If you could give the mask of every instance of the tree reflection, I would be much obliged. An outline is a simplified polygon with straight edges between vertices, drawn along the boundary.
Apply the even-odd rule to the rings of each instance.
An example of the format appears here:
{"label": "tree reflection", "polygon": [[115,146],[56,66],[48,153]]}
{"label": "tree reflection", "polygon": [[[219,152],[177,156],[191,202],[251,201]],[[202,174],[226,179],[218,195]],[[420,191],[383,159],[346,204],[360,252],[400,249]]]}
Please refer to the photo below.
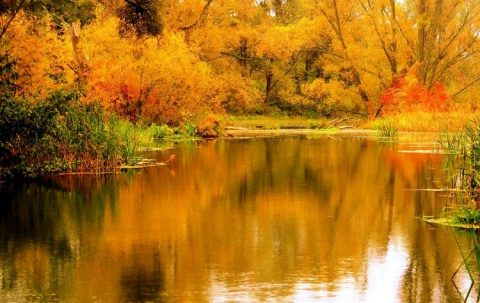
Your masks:
{"label": "tree reflection", "polygon": [[122,266],[121,283],[121,291],[125,302],[157,302],[165,300],[165,276],[160,259],[160,253],[157,246],[153,246],[136,246],[132,247],[132,253]]}
{"label": "tree reflection", "polygon": [[[384,284],[396,291],[393,299],[408,301],[428,301],[438,293],[445,301],[458,298],[448,278],[458,260],[458,254],[451,249],[451,234],[440,229],[430,229],[414,217],[440,212],[445,201],[434,192],[413,191],[408,189],[442,187],[436,181],[443,175],[437,159],[431,156],[400,153],[367,139],[284,138],[278,139],[225,140],[180,144],[173,149],[150,154],[162,161],[175,152],[176,160],[167,167],[149,168],[137,173],[100,178],[85,177],[61,179],[56,188],[36,185],[15,188],[7,186],[0,190],[9,202],[0,204],[0,248],[3,253],[0,257],[3,294],[35,293],[40,296],[47,293],[56,293],[61,299],[75,301],[143,302],[168,300],[187,301],[211,301],[224,295],[230,300],[240,293],[253,301],[302,297],[307,294],[319,300],[350,298],[362,300],[378,293]],[[383,281],[380,272],[389,265],[394,271],[390,281]],[[21,277],[29,277],[27,285]]]}
{"label": "tree reflection", "polygon": [[35,301],[46,301],[57,300],[69,292],[75,279],[75,269],[80,258],[81,244],[85,239],[81,236],[87,229],[101,235],[101,228],[104,218],[106,205],[115,198],[115,188],[110,186],[112,180],[105,178],[101,180],[84,182],[77,178],[77,189],[71,185],[75,182],[72,177],[66,177],[42,184],[2,184],[0,190],[2,198],[0,204],[0,274],[2,289],[8,292],[3,295],[23,297]]}

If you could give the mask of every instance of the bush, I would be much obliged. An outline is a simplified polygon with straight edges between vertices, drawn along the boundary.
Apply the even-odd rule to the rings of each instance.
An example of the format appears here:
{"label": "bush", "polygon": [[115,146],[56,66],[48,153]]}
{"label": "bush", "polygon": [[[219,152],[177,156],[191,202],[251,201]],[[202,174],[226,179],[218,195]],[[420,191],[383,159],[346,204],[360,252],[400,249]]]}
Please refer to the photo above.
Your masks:
{"label": "bush", "polygon": [[379,109],[374,108],[371,103],[368,103],[370,114],[375,117],[379,114],[386,116],[397,115],[395,114],[414,112],[428,112],[432,113],[445,112],[449,112],[451,108],[448,102],[450,98],[443,83],[439,82],[433,84],[432,87],[427,87],[421,80],[418,70],[418,66],[413,66],[404,74],[398,77],[391,83],[390,87],[385,90],[380,97],[381,105]]}
{"label": "bush", "polygon": [[103,171],[114,167],[124,160],[122,156],[126,141],[133,138],[124,138],[119,135],[119,123],[113,118],[109,118],[98,103],[87,105],[79,102],[75,92],[60,91],[51,94],[49,98],[33,103],[20,99],[5,95],[0,96],[0,179],[11,178],[32,178],[68,170],[83,171]]}
{"label": "bush", "polygon": [[167,125],[165,124],[159,126],[154,124],[150,127],[153,129],[152,136],[155,139],[164,139],[169,137],[173,135],[174,134],[174,130]]}

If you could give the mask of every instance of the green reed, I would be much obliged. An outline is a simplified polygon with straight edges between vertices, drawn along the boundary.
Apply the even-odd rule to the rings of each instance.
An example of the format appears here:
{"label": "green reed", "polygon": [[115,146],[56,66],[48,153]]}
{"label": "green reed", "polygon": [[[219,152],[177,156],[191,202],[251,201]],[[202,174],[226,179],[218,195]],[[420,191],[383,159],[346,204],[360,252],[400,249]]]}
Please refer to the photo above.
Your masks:
{"label": "green reed", "polygon": [[[463,298],[464,302],[468,302],[467,301],[471,295],[476,278],[480,272],[480,245],[478,239],[479,235],[477,230],[471,229],[460,231],[461,230],[455,231],[451,229],[456,245],[460,252],[462,258],[462,262],[456,269],[451,277],[452,282],[459,295]],[[456,275],[459,273],[462,267],[464,267],[468,275],[471,283],[466,293],[467,294],[463,294],[457,286],[455,280]],[[468,241],[474,248],[467,248],[462,245],[461,244],[457,236],[457,233],[465,233]],[[477,295],[476,302],[480,302],[480,287]],[[475,260],[473,264],[470,260],[473,254]]]}
{"label": "green reed", "polygon": [[134,165],[138,163],[141,158],[139,154],[140,136],[141,138],[142,128],[139,126],[134,125],[127,121],[122,121],[118,120],[116,124],[116,131],[119,136],[121,140],[122,147],[122,155],[123,163],[130,165]]}
{"label": "green reed", "polygon": [[439,143],[447,157],[446,156],[445,168],[452,183],[452,187],[462,190],[463,193],[467,195],[469,200],[473,200],[476,204],[475,207],[480,209],[480,120],[473,120],[466,124],[461,133],[449,133],[444,130],[439,139]]}
{"label": "green reed", "polygon": [[[470,297],[473,287],[476,278],[480,272],[480,245],[478,239],[478,231],[474,227],[480,225],[480,120],[473,120],[466,124],[461,133],[449,133],[445,130],[441,135],[439,141],[441,147],[446,155],[445,168],[452,187],[458,190],[455,198],[457,202],[453,208],[449,208],[449,213],[444,215],[449,217],[449,224],[461,224],[469,239],[473,248],[464,248],[460,243],[453,228],[451,229],[457,246],[460,252],[462,259],[462,264],[460,264],[452,276],[452,281],[456,287],[454,279],[459,270],[463,266],[467,272],[471,281],[471,284],[465,296],[456,288],[465,301]],[[476,261],[472,265],[471,259],[473,255]],[[476,302],[479,302],[480,296],[477,294]]]}
{"label": "green reed", "polygon": [[373,124],[373,128],[377,131],[379,137],[384,138],[389,138],[394,139],[398,137],[398,129],[395,124],[395,123],[391,121],[379,120]]}

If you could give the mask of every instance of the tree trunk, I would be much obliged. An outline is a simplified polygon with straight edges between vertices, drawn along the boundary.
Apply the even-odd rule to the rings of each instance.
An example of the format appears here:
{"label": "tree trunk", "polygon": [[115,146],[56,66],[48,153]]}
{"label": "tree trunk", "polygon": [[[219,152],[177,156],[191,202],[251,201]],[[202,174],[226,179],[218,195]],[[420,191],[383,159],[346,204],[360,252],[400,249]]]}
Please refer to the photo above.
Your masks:
{"label": "tree trunk", "polygon": [[342,23],[340,19],[340,14],[338,8],[337,0],[332,0],[333,7],[334,11],[334,16],[329,16],[325,10],[321,10],[321,12],[327,19],[334,31],[341,45],[342,49],[344,53],[344,56],[350,67],[352,74],[352,81],[355,85],[361,98],[365,103],[370,101],[368,96],[366,92],[363,88],[360,74],[354,64],[348,53],[348,49],[347,45],[343,36],[343,32],[342,31],[343,27]]}
{"label": "tree trunk", "polygon": [[[304,76],[304,80],[308,80],[310,76],[312,69],[313,65],[318,58],[319,58],[320,52],[319,50],[313,49],[312,50],[308,49],[309,50],[305,50],[305,65]],[[314,76],[318,77],[319,76],[317,72],[317,75]]]}
{"label": "tree trunk", "polygon": [[77,77],[76,80],[79,90],[83,89],[87,83],[87,76],[89,68],[87,61],[79,45],[80,41],[81,24],[79,20],[72,22],[72,44],[75,56],[76,64],[76,68],[74,68],[74,73],[75,71]]}
{"label": "tree trunk", "polygon": [[244,37],[241,37],[240,40],[239,54],[239,58],[238,60],[242,68],[242,76],[247,76],[247,66],[248,52],[247,54],[248,48],[248,39]]}
{"label": "tree trunk", "polygon": [[419,4],[417,10],[417,41],[416,62],[419,63],[423,63],[424,59],[425,51],[425,33],[426,11],[426,0],[419,0]]}
{"label": "tree trunk", "polygon": [[270,100],[270,93],[272,89],[272,87],[273,73],[270,67],[266,67],[265,74],[266,79],[265,98],[264,102],[268,105]]}

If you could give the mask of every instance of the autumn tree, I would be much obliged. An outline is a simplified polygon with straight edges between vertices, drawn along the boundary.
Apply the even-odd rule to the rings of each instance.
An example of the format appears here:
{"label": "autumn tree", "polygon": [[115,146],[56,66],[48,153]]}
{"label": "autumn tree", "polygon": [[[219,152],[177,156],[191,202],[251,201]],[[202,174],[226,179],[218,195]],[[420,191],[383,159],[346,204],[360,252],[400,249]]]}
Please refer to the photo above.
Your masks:
{"label": "autumn tree", "polygon": [[89,63],[92,69],[89,73],[87,95],[88,100],[97,99],[101,100],[105,107],[132,121],[137,121],[141,119],[161,124],[177,125],[187,118],[193,116],[200,116],[211,111],[222,112],[221,102],[226,98],[221,82],[206,62],[203,62],[190,51],[182,36],[175,32],[165,32],[160,39],[145,37],[133,43],[128,39],[120,37],[117,31],[119,19],[109,18],[105,20],[98,20],[93,24],[84,28],[84,38],[83,48],[85,53],[89,58]]}
{"label": "autumn tree", "polygon": [[300,20],[303,16],[302,13],[302,1],[296,0],[287,0],[289,1],[281,0],[262,0],[255,2],[260,6],[267,10],[268,14],[275,17],[275,22],[279,24],[285,25],[294,24]]}
{"label": "autumn tree", "polygon": [[354,1],[330,0],[319,4],[319,10],[330,26],[339,45],[339,52],[337,55],[341,57],[345,62],[351,78],[352,84],[357,87],[359,95],[364,102],[368,102],[370,100],[364,87],[361,75],[357,65],[352,56],[350,49],[350,45],[346,35],[346,26],[354,20],[358,18],[358,6]]}
{"label": "autumn tree", "polygon": [[478,45],[479,40],[478,23],[478,19],[480,15],[480,1],[468,1],[456,0],[446,1],[440,0],[428,2],[425,0],[417,0],[415,13],[413,15],[416,20],[415,25],[417,29],[415,56],[415,60],[421,67],[420,75],[427,88],[430,88],[442,79],[447,72],[452,69],[459,63],[478,53],[480,49]]}
{"label": "autumn tree", "polygon": [[45,91],[65,87],[82,90],[84,101],[100,100],[104,106],[135,121],[139,119],[176,124],[185,117],[212,111],[243,113],[248,111],[263,112],[276,108],[293,113],[304,113],[308,110],[327,115],[342,111],[374,116],[384,113],[397,113],[425,107],[437,110],[451,108],[443,105],[456,102],[458,107],[467,102],[480,83],[478,24],[480,13],[480,0],[403,0],[263,0],[259,1],[241,0],[60,0],[0,0],[0,53],[17,62],[18,74],[16,93],[27,96],[44,95]]}
{"label": "autumn tree", "polygon": [[[382,96],[382,104],[378,107],[377,114],[381,112],[383,104],[392,104],[391,100],[386,102],[393,89],[401,92],[401,96],[408,96],[412,92],[410,83],[414,80],[417,92],[424,92],[423,98],[413,93],[410,103],[416,103],[418,99],[429,100],[431,96],[443,96],[446,83],[458,92],[462,92],[466,88],[455,85],[450,81],[452,73],[461,72],[460,67],[462,63],[478,53],[478,33],[476,29],[476,23],[480,12],[479,1],[427,1],[423,0],[399,2],[390,1],[361,1],[362,6],[369,18],[385,56],[388,60],[392,73],[390,77],[391,81]],[[476,83],[475,77],[471,82],[465,82],[466,87]],[[403,78],[408,74],[408,86]],[[439,97],[439,103],[446,98]],[[429,104],[425,104],[425,108],[431,108]],[[418,77],[415,81],[412,77]],[[454,90],[453,95],[457,94]]]}
{"label": "autumn tree", "polygon": [[[253,81],[258,89],[264,94],[264,105],[269,106],[276,102],[276,96],[272,99],[272,93],[280,88],[282,77],[293,72],[294,59],[298,57],[292,53],[292,49],[299,48],[296,44],[290,47],[291,41],[287,40],[293,37],[294,26],[282,31],[282,28],[286,26],[278,22],[272,10],[272,3],[257,3],[253,5],[247,1],[227,1],[223,2],[215,2],[208,7],[208,15],[204,14],[200,24],[194,19],[189,24],[196,24],[194,31],[188,32],[190,45],[199,52],[199,56],[211,61],[212,66],[220,72],[224,70],[222,66],[234,66],[239,75],[246,82]],[[206,8],[210,2],[206,2],[202,10]]]}
{"label": "autumn tree", "polygon": [[190,34],[193,29],[194,28],[201,22],[202,22],[213,0],[206,0],[206,1],[200,12],[198,15],[190,24],[182,26],[179,27],[180,30],[184,31],[185,39],[186,42],[188,43],[190,39]]}
{"label": "autumn tree", "polygon": [[0,44],[0,51],[16,63],[16,72],[17,76],[16,85],[16,95],[22,98],[32,101],[41,98],[46,98],[50,92],[65,88],[71,88],[74,78],[72,69],[68,66],[72,64],[74,56],[71,50],[72,45],[69,37],[59,33],[54,29],[55,25],[48,15],[41,17],[28,16],[23,12],[19,12],[16,18],[11,22],[9,30],[5,34]]}

